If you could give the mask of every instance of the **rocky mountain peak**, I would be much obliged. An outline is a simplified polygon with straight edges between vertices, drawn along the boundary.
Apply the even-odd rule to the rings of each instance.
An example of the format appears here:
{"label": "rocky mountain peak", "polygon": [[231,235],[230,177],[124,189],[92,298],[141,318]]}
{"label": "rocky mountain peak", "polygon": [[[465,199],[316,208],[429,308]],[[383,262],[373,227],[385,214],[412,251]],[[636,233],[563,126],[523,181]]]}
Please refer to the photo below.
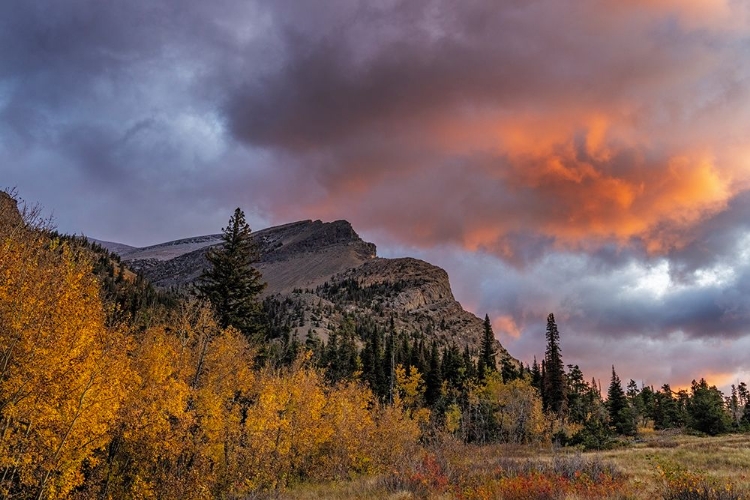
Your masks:
{"label": "rocky mountain peak", "polygon": [[[323,339],[352,318],[373,323],[384,329],[392,325],[400,331],[433,337],[444,345],[466,346],[478,353],[483,331],[483,320],[464,309],[454,298],[446,271],[425,261],[412,258],[377,258],[375,245],[362,240],[349,222],[342,220],[331,222],[304,220],[257,231],[251,234],[258,246],[260,258],[255,266],[268,284],[265,294],[266,299],[277,303],[278,322],[289,325],[299,339],[314,335]],[[134,270],[142,272],[151,282],[160,287],[185,287],[194,282],[208,265],[205,255],[209,248],[221,244],[220,234],[170,242],[141,249],[127,247],[123,258]],[[498,342],[497,350],[500,360],[510,356]]]}
{"label": "rocky mountain peak", "polygon": [[376,248],[374,244],[363,241],[355,231],[348,221],[340,220],[329,222],[306,220],[283,225],[261,230],[253,234],[253,238],[258,243],[261,255],[261,262],[270,262],[287,259],[300,254],[325,252],[333,247],[350,247],[364,259],[374,258],[376,254]]}

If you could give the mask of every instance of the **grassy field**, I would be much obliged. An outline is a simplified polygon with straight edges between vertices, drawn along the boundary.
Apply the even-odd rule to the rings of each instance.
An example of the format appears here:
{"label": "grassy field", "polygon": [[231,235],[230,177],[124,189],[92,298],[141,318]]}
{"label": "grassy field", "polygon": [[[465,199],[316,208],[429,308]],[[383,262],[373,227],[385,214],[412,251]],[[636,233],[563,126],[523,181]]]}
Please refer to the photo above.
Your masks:
{"label": "grassy field", "polygon": [[613,450],[581,453],[571,449],[506,445],[474,446],[448,442],[432,447],[414,460],[408,470],[395,471],[379,476],[325,484],[302,484],[285,491],[256,497],[303,500],[324,499],[369,499],[388,500],[420,498],[451,499],[543,499],[580,500],[588,498],[694,500],[729,500],[750,498],[750,435],[730,435],[715,437],[701,437],[672,432],[645,432],[639,438]]}

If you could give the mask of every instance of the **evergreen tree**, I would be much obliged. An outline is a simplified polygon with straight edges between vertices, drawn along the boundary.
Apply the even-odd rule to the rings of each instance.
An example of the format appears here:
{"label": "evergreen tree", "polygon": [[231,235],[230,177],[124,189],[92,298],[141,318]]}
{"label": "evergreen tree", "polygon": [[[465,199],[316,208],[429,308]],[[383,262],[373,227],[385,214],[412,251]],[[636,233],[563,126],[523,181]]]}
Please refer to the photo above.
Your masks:
{"label": "evergreen tree", "polygon": [[612,368],[612,377],[608,392],[608,396],[607,405],[609,413],[610,423],[617,433],[625,435],[633,435],[636,433],[635,416],[624,392],[622,386],[620,379],[617,375],[614,366]]}
{"label": "evergreen tree", "polygon": [[673,393],[669,384],[664,384],[661,390],[656,392],[654,396],[654,425],[655,429],[665,429],[677,427],[682,425],[678,403],[674,398]]}
{"label": "evergreen tree", "polygon": [[640,406],[643,412],[641,416],[644,420],[649,419],[653,421],[654,420],[655,404],[655,392],[651,386],[644,386],[640,392],[639,397],[641,402]]}
{"label": "evergreen tree", "polygon": [[497,369],[495,357],[496,353],[494,344],[495,340],[490,320],[488,315],[486,315],[484,321],[484,330],[481,344],[480,353],[479,366],[480,378],[484,378],[487,373],[497,371]]}
{"label": "evergreen tree", "polygon": [[384,354],[382,360],[382,372],[384,375],[384,394],[387,398],[388,403],[392,403],[393,399],[395,360],[395,351],[394,347],[395,331],[391,328],[385,340],[385,345]]}
{"label": "evergreen tree", "polygon": [[428,405],[434,405],[438,400],[441,394],[442,383],[443,379],[441,371],[441,362],[437,343],[433,340],[431,347],[431,351],[429,365],[429,369],[426,375],[426,386],[425,397]]}
{"label": "evergreen tree", "polygon": [[560,417],[564,416],[566,412],[566,388],[564,368],[559,345],[560,338],[553,314],[551,312],[547,319],[546,337],[547,343],[544,363],[543,398],[544,409]]}
{"label": "evergreen tree", "polygon": [[744,408],[740,423],[743,428],[750,428],[750,404],[745,404]]}
{"label": "evergreen tree", "polygon": [[590,390],[588,385],[583,378],[583,374],[578,365],[568,365],[568,373],[566,377],[567,387],[567,404],[569,420],[573,423],[585,423],[588,417],[592,413],[591,402],[589,395]]}
{"label": "evergreen tree", "polygon": [[531,380],[532,386],[541,392],[542,388],[542,374],[541,369],[539,365],[535,356],[534,355],[531,371]]}
{"label": "evergreen tree", "polygon": [[724,407],[724,402],[722,394],[715,386],[709,387],[705,380],[701,379],[699,383],[693,380],[691,390],[691,397],[687,405],[690,427],[696,430],[712,435],[723,433],[729,430],[730,418]]}
{"label": "evergreen tree", "polygon": [[209,250],[205,256],[212,266],[203,272],[198,282],[197,287],[202,296],[209,300],[215,312],[219,323],[222,328],[233,326],[249,338],[257,337],[263,330],[262,310],[258,298],[266,285],[260,272],[251,265],[258,260],[258,251],[250,236],[251,230],[245,220],[243,211],[238,207],[229,221],[228,227],[222,228],[223,245]]}
{"label": "evergreen tree", "polygon": [[442,357],[441,372],[444,380],[456,387],[460,386],[460,379],[462,376],[462,361],[460,351],[454,342],[450,346],[446,347],[443,351]]}
{"label": "evergreen tree", "polygon": [[631,378],[627,386],[626,393],[627,399],[632,410],[636,423],[643,422],[645,409],[643,401],[641,397],[641,392],[638,388],[637,383]]}
{"label": "evergreen tree", "polygon": [[466,379],[472,379],[478,376],[478,372],[477,368],[473,360],[468,345],[464,347],[463,356],[463,365],[466,371]]}
{"label": "evergreen tree", "polygon": [[517,369],[515,365],[511,362],[509,358],[506,357],[501,360],[501,375],[504,383],[508,383],[519,378],[523,377],[524,370],[523,365]]}

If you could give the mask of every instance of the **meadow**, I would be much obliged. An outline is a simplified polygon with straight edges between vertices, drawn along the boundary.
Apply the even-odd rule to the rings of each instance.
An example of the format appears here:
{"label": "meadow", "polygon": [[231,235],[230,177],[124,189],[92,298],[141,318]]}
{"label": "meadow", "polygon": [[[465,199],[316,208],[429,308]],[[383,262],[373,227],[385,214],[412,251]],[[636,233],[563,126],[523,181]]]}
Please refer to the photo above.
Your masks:
{"label": "meadow", "polygon": [[260,494],[257,498],[298,500],[335,499],[389,500],[422,498],[472,500],[477,499],[547,499],[571,500],[594,499],[736,500],[750,498],[750,434],[734,434],[712,437],[685,434],[678,431],[655,431],[644,429],[639,436],[612,450],[593,452],[581,452],[575,449],[550,446],[510,445],[501,444],[477,446],[464,444],[448,439],[425,447],[405,469],[378,476],[326,483],[293,485],[286,491]]}

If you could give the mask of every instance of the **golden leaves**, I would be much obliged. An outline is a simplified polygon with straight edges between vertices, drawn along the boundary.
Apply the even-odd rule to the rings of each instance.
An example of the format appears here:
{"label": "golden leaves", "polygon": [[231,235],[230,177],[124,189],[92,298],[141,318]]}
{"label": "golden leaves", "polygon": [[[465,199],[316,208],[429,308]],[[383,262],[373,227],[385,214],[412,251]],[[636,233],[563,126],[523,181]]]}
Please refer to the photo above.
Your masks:
{"label": "golden leaves", "polygon": [[[85,260],[75,256],[67,245],[58,245],[51,248],[39,234],[31,231],[13,231],[13,238],[0,231],[0,246],[4,249],[0,265],[0,424],[4,429],[0,441],[0,468],[3,472],[0,492],[6,494],[20,488],[54,497],[64,497],[81,482],[80,466],[93,450],[108,442],[108,434],[124,392],[122,382],[128,375],[124,337],[118,331],[105,331],[98,289]],[[116,371],[122,378],[109,379],[109,370]]]}
{"label": "golden leaves", "polygon": [[[207,308],[190,302],[166,324],[131,333],[107,327],[97,285],[85,256],[37,231],[0,226],[0,495],[47,498],[198,498],[240,496],[255,488],[281,488],[300,478],[331,478],[382,470],[418,442],[419,425],[404,412],[398,400],[394,406],[381,406],[366,387],[354,382],[330,387],[304,355],[286,370],[254,369],[255,352],[237,329],[220,329]],[[414,410],[424,391],[420,373],[403,373],[398,388]]]}

